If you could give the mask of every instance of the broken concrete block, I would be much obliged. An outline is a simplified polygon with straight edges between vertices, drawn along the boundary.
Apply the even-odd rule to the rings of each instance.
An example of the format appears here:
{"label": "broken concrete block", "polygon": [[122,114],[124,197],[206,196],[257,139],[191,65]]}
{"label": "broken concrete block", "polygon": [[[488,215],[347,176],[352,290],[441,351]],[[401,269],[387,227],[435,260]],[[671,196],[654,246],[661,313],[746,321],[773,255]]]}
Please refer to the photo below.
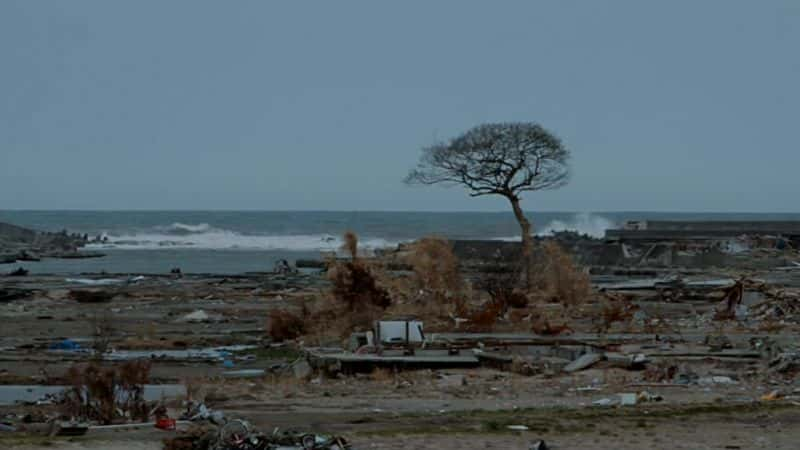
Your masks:
{"label": "broken concrete block", "polygon": [[442,375],[437,381],[437,386],[441,388],[457,387],[464,386],[467,384],[465,376],[462,374],[452,374],[448,375]]}
{"label": "broken concrete block", "polygon": [[569,373],[579,371],[587,368],[593,365],[602,360],[603,356],[597,353],[589,353],[584,355],[573,361],[563,368],[564,371]]}
{"label": "broken concrete block", "polygon": [[800,368],[800,353],[786,352],[788,353],[780,353],[768,363],[772,371],[779,372],[789,372]]}
{"label": "broken concrete block", "polygon": [[305,360],[301,360],[292,365],[292,372],[294,377],[298,379],[305,379],[309,378],[312,374],[313,370],[310,364]]}
{"label": "broken concrete block", "polygon": [[615,367],[627,368],[631,366],[632,360],[631,356],[619,353],[608,352],[604,354],[604,358],[609,362],[609,364]]}
{"label": "broken concrete block", "polygon": [[639,403],[648,402],[658,402],[663,401],[663,396],[656,394],[652,394],[646,391],[642,391],[637,394],[637,400]]}
{"label": "broken concrete block", "polygon": [[702,377],[698,379],[698,384],[702,385],[725,384],[736,384],[736,381],[731,378],[727,376],[710,376],[706,377]]}
{"label": "broken concrete block", "polygon": [[640,353],[638,354],[625,354],[609,352],[604,354],[604,358],[613,366],[628,369],[643,369],[648,360],[647,359],[646,355]]}
{"label": "broken concrete block", "polygon": [[543,440],[539,440],[530,446],[529,450],[548,450],[549,448],[545,443]]}
{"label": "broken concrete block", "polygon": [[193,312],[185,315],[181,319],[182,322],[196,323],[208,321],[210,317],[205,311],[201,310],[197,310]]}
{"label": "broken concrete block", "polygon": [[621,406],[633,406],[637,404],[637,393],[620,393],[619,396]]}

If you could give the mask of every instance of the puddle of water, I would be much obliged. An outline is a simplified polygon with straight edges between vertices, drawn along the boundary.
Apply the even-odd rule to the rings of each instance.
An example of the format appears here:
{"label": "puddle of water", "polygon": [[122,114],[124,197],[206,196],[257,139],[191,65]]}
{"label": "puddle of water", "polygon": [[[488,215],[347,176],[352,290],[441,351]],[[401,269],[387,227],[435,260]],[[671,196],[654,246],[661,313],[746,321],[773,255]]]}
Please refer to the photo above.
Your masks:
{"label": "puddle of water", "polygon": [[[259,346],[253,345],[234,345],[210,348],[177,350],[162,349],[146,350],[115,350],[103,356],[105,360],[114,361],[121,361],[139,359],[189,359],[212,360],[222,360],[231,356],[233,352],[257,348]],[[48,352],[55,354],[77,354],[84,353],[89,354],[93,352],[87,348],[80,348],[73,350],[64,350],[52,349]]]}
{"label": "puddle of water", "polygon": [[233,346],[228,346],[199,349],[175,350],[120,350],[114,351],[104,356],[104,359],[109,360],[153,359],[165,358],[168,359],[201,359],[205,360],[212,359],[221,360],[231,356],[232,352],[256,348],[258,347],[254,345],[235,345]]}
{"label": "puddle of water", "polygon": [[[68,388],[67,386],[14,385],[8,385],[4,386],[0,386],[0,405],[12,405],[18,402],[33,402],[43,397],[48,394],[57,394]],[[163,385],[145,385],[144,390],[144,397],[146,401],[152,401],[164,398],[172,398],[181,397],[186,395],[186,389],[184,385],[174,384],[165,384]]]}

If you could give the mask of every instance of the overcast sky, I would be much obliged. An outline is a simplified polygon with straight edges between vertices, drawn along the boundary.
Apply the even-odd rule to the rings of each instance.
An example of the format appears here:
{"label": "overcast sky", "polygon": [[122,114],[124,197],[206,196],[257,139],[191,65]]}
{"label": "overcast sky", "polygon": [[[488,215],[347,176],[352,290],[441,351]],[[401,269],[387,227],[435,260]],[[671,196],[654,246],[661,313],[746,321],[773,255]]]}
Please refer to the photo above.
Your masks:
{"label": "overcast sky", "polygon": [[483,121],[536,121],[561,136],[572,152],[573,182],[561,191],[527,194],[524,207],[534,210],[800,211],[800,1],[675,1],[314,1],[5,1],[0,2],[0,209],[180,209],[507,210],[504,199],[471,199],[460,188],[406,187],[400,180],[418,159],[420,147],[449,137]]}

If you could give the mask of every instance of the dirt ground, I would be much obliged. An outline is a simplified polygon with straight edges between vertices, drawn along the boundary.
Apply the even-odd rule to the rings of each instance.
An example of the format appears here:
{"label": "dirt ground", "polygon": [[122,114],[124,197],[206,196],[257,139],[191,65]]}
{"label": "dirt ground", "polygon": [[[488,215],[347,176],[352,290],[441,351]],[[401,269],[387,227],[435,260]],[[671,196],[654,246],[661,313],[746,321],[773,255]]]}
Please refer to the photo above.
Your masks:
{"label": "dirt ground", "polygon": [[[0,384],[63,384],[63,374],[74,363],[87,361],[87,353],[48,351],[50,345],[67,337],[89,348],[98,317],[107,316],[113,322],[112,347],[131,350],[190,349],[247,343],[258,347],[233,355],[234,369],[266,369],[268,375],[257,379],[229,380],[220,376],[228,369],[221,360],[153,359],[152,380],[156,383],[184,383],[212,409],[223,411],[226,417],[247,419],[258,430],[297,428],[344,435],[358,448],[396,449],[527,448],[541,438],[554,449],[630,449],[653,448],[686,449],[796,449],[800,440],[800,378],[770,373],[765,358],[731,357],[686,356],[691,349],[654,336],[636,345],[652,353],[671,352],[683,357],[654,359],[652,366],[672,366],[680,373],[690,373],[697,379],[719,378],[720,382],[664,383],[646,379],[645,371],[619,368],[605,362],[572,374],[549,371],[529,375],[491,368],[423,370],[400,372],[385,370],[353,375],[313,375],[306,380],[270,372],[270,367],[289,363],[298,357],[296,349],[262,347],[268,311],[294,306],[320,292],[315,280],[285,277],[211,277],[158,277],[117,287],[110,303],[80,304],[69,297],[69,289],[86,289],[56,277],[3,278],[4,287],[37,289],[33,297],[0,304]],[[34,434],[0,433],[0,449],[161,449],[161,440],[173,433],[150,429],[93,431],[81,438],[50,438]],[[708,303],[651,302],[645,306],[669,326],[659,330],[691,340],[693,335],[726,334],[742,352],[749,349],[750,331],[740,324],[718,325],[699,319],[714,306]],[[624,407],[594,407],[596,400],[617,399],[619,394],[642,392],[663,399]],[[35,411],[56,413],[56,406],[0,405],[0,420]],[[185,322],[182,317],[201,309],[211,317],[199,322]],[[181,399],[169,399],[170,415],[176,418],[182,411]],[[760,396],[776,390],[780,392],[778,401],[762,401]],[[773,339],[794,339],[785,326]],[[507,426],[524,425],[528,431],[513,431]],[[615,351],[626,351],[625,346],[616,346]]]}
{"label": "dirt ground", "polygon": [[[800,408],[786,404],[763,407],[715,407],[662,411],[632,411],[621,414],[616,411],[593,411],[586,415],[564,411],[547,414],[541,411],[507,412],[491,414],[470,412],[432,419],[428,417],[376,417],[371,430],[358,431],[359,425],[350,425],[349,436],[355,449],[401,449],[465,449],[469,448],[526,449],[534,442],[542,440],[553,449],[685,449],[796,449],[800,434]],[[0,439],[3,448],[24,449],[37,449],[51,448],[85,450],[160,449],[162,438],[169,436],[171,432],[148,430],[93,432],[91,437],[73,438]],[[506,424],[528,424],[531,430],[520,432],[505,430]]]}

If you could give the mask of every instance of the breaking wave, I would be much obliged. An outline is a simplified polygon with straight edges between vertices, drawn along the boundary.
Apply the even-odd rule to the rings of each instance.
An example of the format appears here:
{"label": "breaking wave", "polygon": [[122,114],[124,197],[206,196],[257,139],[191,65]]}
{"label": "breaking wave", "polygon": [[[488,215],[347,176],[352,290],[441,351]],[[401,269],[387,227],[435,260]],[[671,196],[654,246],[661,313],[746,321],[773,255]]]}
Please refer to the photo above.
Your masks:
{"label": "breaking wave", "polygon": [[203,223],[195,225],[191,224],[185,224],[178,222],[176,222],[167,227],[163,227],[164,232],[179,234],[204,233],[213,229],[208,223]]}
{"label": "breaking wave", "polygon": [[[186,223],[176,222],[169,225],[156,226],[141,230],[112,231],[104,234],[105,241],[92,243],[86,247],[93,249],[146,250],[161,249],[251,250],[314,251],[337,251],[343,244],[341,236],[332,234],[292,234],[244,233],[227,229],[217,228],[207,223]],[[603,216],[587,213],[581,213],[556,220],[552,220],[543,226],[534,225],[537,235],[546,236],[558,231],[574,231],[594,237],[603,237],[607,228],[614,228],[614,222]],[[376,249],[396,247],[401,242],[415,239],[412,232],[407,238],[390,239],[373,236],[362,236],[359,240],[359,247],[367,251]],[[512,235],[506,236],[473,236],[472,239],[489,239],[511,241],[519,241],[519,235]]]}
{"label": "breaking wave", "polygon": [[[157,227],[146,232],[112,233],[104,233],[105,242],[90,243],[86,248],[97,249],[144,250],[163,249],[259,250],[310,251],[334,251],[339,249],[343,243],[341,237],[327,234],[267,235],[255,234],[245,234],[229,230],[214,228],[207,224],[190,225],[175,223],[167,227]],[[368,249],[386,248],[395,246],[399,243],[379,238],[363,238],[359,240],[359,248]]]}
{"label": "breaking wave", "polygon": [[[588,235],[595,238],[603,238],[607,229],[616,228],[616,223],[602,216],[588,213],[580,213],[574,215],[571,219],[565,220],[552,220],[542,227],[535,227],[537,236],[549,236],[557,232],[568,231],[573,231],[582,234]],[[503,241],[519,241],[521,237],[517,236],[505,236],[492,238],[492,240]]]}
{"label": "breaking wave", "polygon": [[572,231],[598,238],[604,237],[606,229],[615,228],[615,223],[605,217],[588,213],[580,213],[575,215],[570,221],[553,220],[545,226],[541,228],[537,235],[544,236],[550,235],[555,232],[566,231]]}

